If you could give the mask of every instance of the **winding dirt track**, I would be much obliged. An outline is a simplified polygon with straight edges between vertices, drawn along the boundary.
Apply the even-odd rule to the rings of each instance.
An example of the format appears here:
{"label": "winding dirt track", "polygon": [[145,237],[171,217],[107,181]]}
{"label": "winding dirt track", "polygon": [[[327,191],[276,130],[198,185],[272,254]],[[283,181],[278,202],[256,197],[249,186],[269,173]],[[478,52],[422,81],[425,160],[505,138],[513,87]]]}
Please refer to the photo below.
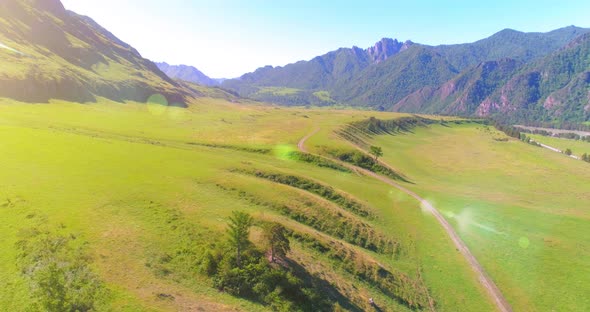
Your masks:
{"label": "winding dirt track", "polygon": [[[414,192],[410,190],[390,179],[367,170],[347,163],[339,162],[341,165],[345,166],[354,171],[370,176],[398,189],[419,201],[423,209],[428,210],[437,220],[451,239],[457,249],[465,258],[478,277],[479,283],[486,289],[488,294],[495,304],[499,311],[506,312],[511,312],[512,308],[504,297],[501,292],[489,276],[485,272],[483,268],[449,223],[435,207]],[[303,138],[298,143],[298,148],[301,152],[308,153],[304,143],[321,129],[317,128]]]}

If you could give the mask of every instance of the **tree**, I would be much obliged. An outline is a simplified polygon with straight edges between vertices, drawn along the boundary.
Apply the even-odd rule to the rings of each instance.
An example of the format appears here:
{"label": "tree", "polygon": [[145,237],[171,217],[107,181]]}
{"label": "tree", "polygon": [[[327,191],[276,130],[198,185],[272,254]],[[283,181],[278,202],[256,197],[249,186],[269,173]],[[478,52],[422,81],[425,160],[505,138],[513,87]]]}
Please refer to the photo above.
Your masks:
{"label": "tree", "polygon": [[377,161],[379,157],[383,156],[382,148],[377,146],[370,146],[370,154],[374,156],[375,157],[375,161]]}
{"label": "tree", "polygon": [[567,148],[564,153],[569,156],[572,155],[572,150],[568,148]]}
{"label": "tree", "polygon": [[590,155],[589,155],[586,153],[585,152],[582,156],[582,160],[588,162],[590,162]]}
{"label": "tree", "polygon": [[101,280],[91,269],[90,258],[86,256],[85,251],[72,235],[65,236],[49,231],[39,231],[35,229],[27,232],[17,244],[20,250],[17,261],[21,271],[30,283],[30,291],[34,304],[33,310],[54,312],[69,311],[77,311],[81,312],[94,311],[106,296],[107,292]]}
{"label": "tree", "polygon": [[271,262],[275,262],[275,257],[284,257],[289,250],[290,252],[290,244],[288,239],[286,236],[286,230],[281,224],[275,223],[270,223],[264,227],[263,236],[270,251]]}
{"label": "tree", "polygon": [[252,226],[253,220],[251,216],[247,213],[238,211],[233,211],[228,224],[228,233],[230,237],[230,243],[236,250],[236,263],[239,269],[241,266],[241,254],[245,248],[247,248],[250,244],[249,237],[250,227]]}

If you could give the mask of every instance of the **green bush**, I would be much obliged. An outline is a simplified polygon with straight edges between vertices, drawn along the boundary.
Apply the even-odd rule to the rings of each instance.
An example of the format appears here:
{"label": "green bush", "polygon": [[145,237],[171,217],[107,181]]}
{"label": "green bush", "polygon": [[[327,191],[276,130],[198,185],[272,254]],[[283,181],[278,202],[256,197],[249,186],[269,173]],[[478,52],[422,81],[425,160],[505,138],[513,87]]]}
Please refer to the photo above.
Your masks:
{"label": "green bush", "polygon": [[90,268],[90,260],[86,255],[83,244],[73,235],[64,235],[49,231],[40,231],[35,229],[22,232],[22,238],[17,244],[19,251],[17,262],[23,274],[29,282],[31,296],[34,300],[34,310],[41,310],[53,312],[75,311],[79,312],[92,311],[106,299],[107,291],[100,279]]}
{"label": "green bush", "polygon": [[338,164],[338,163],[329,160],[316,155],[305,153],[293,151],[288,154],[288,158],[296,160],[313,164],[319,167],[330,168],[338,171],[350,173],[351,171],[347,168]]}
{"label": "green bush", "polygon": [[245,191],[219,185],[217,186],[226,191],[233,191],[237,193],[239,197],[251,203],[269,208],[278,212],[298,222],[309,226],[319,231],[372,251],[384,254],[392,254],[396,253],[399,247],[399,243],[377,231],[370,225],[357,219],[348,217],[336,212],[314,204],[313,202],[303,202],[304,209],[296,205],[284,205],[267,201]]}
{"label": "green bush", "polygon": [[373,158],[367,155],[362,152],[355,150],[345,150],[332,149],[325,147],[321,148],[322,153],[325,153],[344,162],[350,163],[354,165],[370,171],[384,175],[395,180],[409,182],[408,180],[398,173],[389,168],[382,165]]}
{"label": "green bush", "polygon": [[338,205],[344,209],[349,211],[362,217],[373,218],[373,216],[369,208],[362,204],[339,193],[331,187],[300,177],[291,175],[286,175],[278,173],[273,173],[256,170],[233,169],[232,172],[236,172],[251,175],[278,183],[287,185],[304,190],[317,195]]}

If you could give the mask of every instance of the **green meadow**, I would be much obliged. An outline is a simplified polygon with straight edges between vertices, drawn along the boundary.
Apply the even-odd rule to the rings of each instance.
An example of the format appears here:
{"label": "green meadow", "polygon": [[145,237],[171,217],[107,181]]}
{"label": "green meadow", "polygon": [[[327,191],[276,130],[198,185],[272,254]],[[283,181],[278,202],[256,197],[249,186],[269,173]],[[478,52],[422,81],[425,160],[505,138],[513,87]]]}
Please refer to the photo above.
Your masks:
{"label": "green meadow", "polygon": [[[536,147],[514,139],[505,140],[505,135],[488,126],[472,123],[459,125],[448,123],[417,128],[403,134],[375,136],[370,142],[383,148],[383,161],[405,174],[415,184],[408,186],[437,207],[452,224],[516,311],[585,311],[590,309],[590,300],[587,295],[590,291],[590,265],[587,260],[590,256],[590,234],[588,230],[590,194],[590,165],[546,149]],[[567,145],[576,153],[581,151],[579,146],[586,143],[540,137],[538,141],[561,148]]]}
{"label": "green meadow", "polygon": [[[22,251],[19,244],[29,231],[58,231],[81,242],[92,269],[109,292],[97,310],[138,311],[220,310],[257,311],[271,309],[259,302],[241,299],[215,289],[211,280],[199,272],[183,255],[199,253],[204,244],[225,241],[228,216],[235,210],[250,213],[257,222],[278,221],[294,233],[289,258],[300,265],[307,276],[320,285],[318,289],[329,292],[333,303],[349,311],[369,310],[368,299],[372,298],[385,311],[410,311],[414,296],[431,299],[437,311],[493,311],[493,306],[463,257],[456,250],[436,220],[423,213],[415,199],[372,178],[296,160],[292,154],[301,138],[319,128],[306,145],[312,150],[320,146],[352,148],[333,131],[348,123],[374,116],[384,119],[400,118],[402,114],[319,109],[286,108],[247,103],[237,104],[218,99],[202,98],[193,101],[187,109],[132,103],[116,103],[103,100],[96,104],[74,104],[55,101],[48,104],[26,104],[0,100],[0,234],[0,284],[5,285],[0,295],[0,306],[10,311],[26,311],[33,302],[29,292],[29,281],[17,263]],[[571,262],[575,243],[569,234],[576,232],[579,238],[587,239],[578,227],[586,216],[580,206],[587,195],[578,183],[588,175],[579,169],[572,181],[572,191],[577,188],[580,194],[544,201],[544,208],[517,207],[519,219],[498,227],[511,235],[530,237],[529,249],[512,246],[512,239],[481,233],[474,237],[463,235],[494,277],[511,291],[508,295],[517,305],[537,298],[529,291],[541,277],[536,275]],[[413,187],[439,189],[441,195],[450,183],[439,183],[448,172],[439,170],[426,181],[419,173],[427,173],[432,163],[419,164],[404,158],[396,140],[405,140],[409,145],[441,135],[456,135],[456,131],[464,131],[468,135],[480,135],[467,127],[458,129],[418,129],[416,135],[378,138],[388,160],[400,168],[416,183]],[[311,190],[282,184],[247,172],[259,172],[295,176],[330,188],[349,202],[354,201],[369,213],[369,217],[359,216],[342,204]],[[394,242],[395,252],[368,249],[330,223],[339,219],[348,220],[345,226],[364,226],[367,239]],[[404,282],[391,296],[384,292],[383,281],[362,272],[382,271]],[[533,251],[544,252],[536,272],[524,269]],[[507,198],[501,208],[489,208],[487,219],[502,218],[512,199]],[[554,159],[553,169],[572,166],[557,155],[543,155],[547,163]],[[464,201],[463,193],[451,193],[438,198],[437,203]],[[510,142],[504,144],[518,151],[530,151],[533,160],[538,150]],[[539,240],[544,233],[556,247],[552,249],[540,248]],[[255,224],[250,239],[256,244],[260,243],[260,228]],[[536,222],[525,218],[538,215],[544,228],[527,228]],[[556,208],[550,204],[568,201],[573,206]],[[475,168],[466,167],[471,176],[484,175]],[[488,238],[496,238],[478,249],[478,241]],[[586,251],[580,253],[579,267],[570,272],[579,272]],[[561,281],[559,274],[553,274],[547,283]],[[494,174],[488,179],[498,183],[504,177]],[[480,204],[496,207],[482,197]],[[581,282],[575,289],[581,291],[588,286]],[[495,253],[498,246],[505,248],[501,256]],[[520,172],[516,167],[508,167],[515,176]],[[301,219],[298,215],[313,215],[314,219]],[[501,271],[491,263],[504,264]]]}
{"label": "green meadow", "polygon": [[536,141],[558,149],[564,151],[569,148],[572,152],[572,154],[581,157],[585,153],[590,155],[590,142],[580,140],[576,140],[561,138],[545,136],[533,134],[526,134]]}

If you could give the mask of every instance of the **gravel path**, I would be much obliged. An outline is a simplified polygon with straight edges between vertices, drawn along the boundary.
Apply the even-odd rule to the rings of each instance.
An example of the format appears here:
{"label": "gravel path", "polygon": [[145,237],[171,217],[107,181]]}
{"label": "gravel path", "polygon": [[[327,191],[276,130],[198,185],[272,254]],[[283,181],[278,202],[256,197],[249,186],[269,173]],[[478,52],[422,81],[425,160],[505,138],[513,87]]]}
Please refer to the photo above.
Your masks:
{"label": "gravel path", "polygon": [[[499,311],[506,312],[511,312],[512,308],[502,294],[491,278],[487,275],[482,267],[466,245],[461,239],[456,232],[448,222],[434,206],[412,191],[392,180],[388,178],[362,168],[347,163],[339,162],[343,165],[354,171],[365,174],[396,188],[418,200],[423,208],[431,213],[435,217],[452,241],[457,249],[465,258],[478,277],[479,282],[486,290],[488,294],[495,304]],[[298,148],[301,152],[308,153],[304,143],[321,129],[317,128],[303,138],[298,143]]]}

